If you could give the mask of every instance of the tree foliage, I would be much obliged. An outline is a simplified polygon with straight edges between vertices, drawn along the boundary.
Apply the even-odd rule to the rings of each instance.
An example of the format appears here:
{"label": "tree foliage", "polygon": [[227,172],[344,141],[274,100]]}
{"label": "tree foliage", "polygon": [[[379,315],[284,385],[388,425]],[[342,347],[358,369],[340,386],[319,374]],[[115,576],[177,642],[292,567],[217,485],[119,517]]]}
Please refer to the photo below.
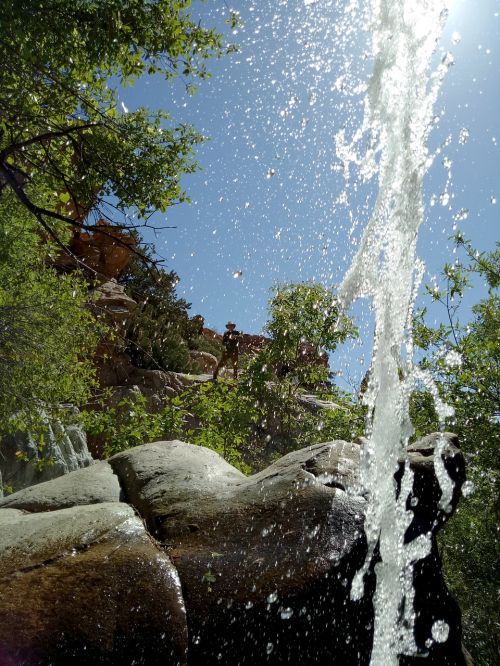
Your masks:
{"label": "tree foliage", "polygon": [[[60,222],[86,229],[85,214],[91,209],[100,217],[109,217],[112,207],[120,212],[143,217],[185,199],[180,183],[182,175],[194,170],[193,147],[203,139],[193,128],[182,123],[175,123],[166,112],[142,108],[129,112],[118,104],[117,86],[128,86],[144,73],[169,79],[181,74],[189,87],[195,80],[207,77],[206,60],[227,51],[219,34],[200,25],[189,13],[190,0],[45,0],[41,2],[18,0],[0,3],[0,55],[2,62],[0,77],[0,188],[8,188],[44,228],[48,234],[60,239]],[[129,226],[126,217],[121,224]]]}
{"label": "tree foliage", "polygon": [[[320,360],[321,353],[333,352],[339,343],[356,334],[350,319],[342,314],[335,294],[318,283],[290,283],[275,287],[269,304],[270,318],[264,329],[271,335],[271,341],[264,349],[257,362],[265,361],[269,369],[283,369],[298,384],[317,383],[328,380],[328,370]],[[318,358],[318,363],[312,362],[311,353],[307,353],[308,348]]]}
{"label": "tree foliage", "polygon": [[154,261],[152,252],[145,247],[142,258],[135,256],[117,280],[125,287],[127,294],[137,302],[139,306],[131,318],[126,334],[126,350],[137,367],[185,372],[193,370],[189,354],[191,348],[219,355],[221,344],[200,335],[200,316],[192,317],[189,312],[191,305],[185,299],[177,297],[176,288],[180,277],[173,271],[167,271],[159,266],[153,266]]}
{"label": "tree foliage", "polygon": [[49,245],[41,243],[25,210],[12,197],[3,195],[0,202],[0,431],[7,432],[17,428],[38,428],[42,414],[59,416],[59,406],[63,403],[82,404],[88,397],[95,382],[91,359],[99,330],[90,313],[85,307],[87,296],[86,286],[77,274],[60,275],[47,263],[51,249]]}
{"label": "tree foliage", "polygon": [[[431,371],[442,399],[454,408],[455,413],[446,426],[457,433],[467,462],[468,477],[475,491],[458,506],[457,514],[446,527],[441,539],[441,547],[447,580],[463,611],[465,642],[479,666],[495,663],[498,653],[498,631],[497,616],[499,580],[497,527],[499,518],[500,373],[500,294],[500,245],[492,252],[478,252],[460,234],[456,239],[457,249],[463,253],[464,259],[444,268],[444,288],[428,288],[430,297],[443,307],[447,322],[435,328],[425,324],[426,311],[421,312],[415,326],[415,337],[423,352],[422,366]],[[489,293],[472,308],[472,317],[466,324],[459,320],[463,293],[472,285],[474,277],[479,278],[487,287]],[[420,427],[425,428],[425,415],[430,425],[436,420],[429,395],[420,402]]]}
{"label": "tree foliage", "polygon": [[103,453],[106,458],[124,450],[150,442],[161,440],[178,438],[184,432],[185,412],[172,404],[166,404],[160,411],[152,413],[147,409],[146,398],[140,394],[134,397],[121,399],[116,405],[106,405],[105,409],[95,410],[85,410],[81,418],[86,431],[90,435],[103,437],[104,441]]}
{"label": "tree foliage", "polygon": [[[90,361],[95,340],[95,324],[85,308],[86,286],[77,275],[56,274],[50,265],[63,246],[67,250],[72,230],[95,229],[94,218],[104,218],[116,226],[128,228],[145,224],[150,213],[187,199],[180,184],[182,176],[196,168],[193,149],[203,138],[191,127],[170,117],[167,112],[141,108],[129,112],[119,101],[119,88],[130,85],[143,74],[170,80],[179,75],[192,90],[194,83],[207,77],[206,60],[232,49],[223,45],[221,36],[190,16],[190,0],[9,0],[0,3],[0,212],[0,337],[1,427],[8,427],[13,415],[22,426],[42,407],[50,412],[61,402],[84,403],[94,384]],[[173,298],[165,305],[187,321],[186,304]],[[174,275],[162,272],[163,293],[173,294]],[[141,286],[154,294],[153,281]]]}
{"label": "tree foliage", "polygon": [[[349,336],[355,334],[352,322],[341,315],[334,295],[319,284],[286,284],[274,290],[269,305],[269,319],[266,329],[272,337],[262,350],[244,364],[238,380],[222,381],[204,386],[183,396],[183,406],[195,416],[201,426],[190,433],[191,440],[217,450],[238,465],[245,463],[255,470],[263,468],[277,456],[301,447],[336,438],[353,439],[362,433],[364,421],[364,410],[348,396],[328,384],[329,368],[319,359],[325,350],[332,351]],[[316,387],[323,399],[337,403],[337,408],[314,410],[299,400],[306,387]]]}

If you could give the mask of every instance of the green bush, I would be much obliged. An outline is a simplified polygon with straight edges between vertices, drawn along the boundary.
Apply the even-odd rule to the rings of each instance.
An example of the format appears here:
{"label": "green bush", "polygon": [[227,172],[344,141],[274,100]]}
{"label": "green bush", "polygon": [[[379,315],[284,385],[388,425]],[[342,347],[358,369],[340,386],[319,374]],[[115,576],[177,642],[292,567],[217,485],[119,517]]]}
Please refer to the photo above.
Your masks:
{"label": "green bush", "polygon": [[57,249],[49,243],[42,243],[36,225],[24,208],[14,200],[13,196],[4,192],[0,200],[0,432],[11,432],[16,429],[33,431],[43,429],[43,419],[64,419],[68,411],[60,407],[64,403],[82,404],[88,399],[95,384],[95,374],[92,363],[92,358],[102,326],[98,325],[85,304],[88,297],[88,284],[77,274],[60,274],[49,264]]}
{"label": "green bush", "polygon": [[87,410],[82,413],[82,420],[87,434],[104,437],[104,456],[108,457],[124,450],[147,443],[163,439],[174,439],[180,437],[184,430],[185,413],[179,407],[169,403],[159,413],[152,413],[147,410],[145,397],[141,395],[134,399],[123,399],[115,407],[111,407],[104,402],[99,410]]}
{"label": "green bush", "polygon": [[[423,357],[421,364],[433,377],[441,398],[455,409],[455,415],[447,420],[446,428],[457,433],[466,462],[467,476],[475,491],[459,504],[456,515],[449,521],[439,538],[445,576],[451,591],[458,601],[463,615],[464,643],[472,655],[477,666],[489,666],[497,661],[499,651],[498,592],[500,588],[498,530],[500,514],[499,491],[500,411],[500,298],[498,291],[500,284],[500,247],[489,253],[476,252],[462,236],[456,236],[457,257],[464,253],[466,257],[443,270],[444,285],[440,290],[435,287],[427,289],[430,298],[442,307],[447,323],[435,328],[425,323],[425,309],[418,317],[414,327],[416,341],[422,350]],[[473,307],[471,319],[465,324],[458,319],[462,295],[471,285],[471,278],[476,273],[488,287],[488,295]],[[422,392],[416,415],[416,428],[428,432],[435,429],[436,416],[429,393]]]}

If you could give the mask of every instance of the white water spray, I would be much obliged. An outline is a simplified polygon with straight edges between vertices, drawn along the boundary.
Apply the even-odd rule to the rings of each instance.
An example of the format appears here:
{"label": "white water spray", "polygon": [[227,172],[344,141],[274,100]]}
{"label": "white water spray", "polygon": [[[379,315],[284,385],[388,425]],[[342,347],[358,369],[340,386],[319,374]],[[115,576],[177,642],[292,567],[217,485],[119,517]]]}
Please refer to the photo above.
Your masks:
{"label": "white water spray", "polygon": [[[361,480],[368,494],[368,506],[365,524],[368,548],[365,564],[354,579],[351,593],[354,599],[363,595],[363,579],[378,543],[381,560],[376,566],[377,585],[374,600],[375,623],[371,666],[389,666],[398,664],[398,654],[414,654],[416,650],[413,635],[413,563],[430,552],[430,538],[424,535],[405,545],[404,536],[413,514],[405,508],[412,485],[412,474],[407,464],[397,500],[394,474],[412,431],[409,415],[409,398],[418,376],[412,364],[413,351],[411,325],[414,299],[423,270],[416,258],[417,233],[423,219],[422,180],[433,160],[425,145],[433,120],[432,110],[443,76],[454,60],[445,55],[440,66],[431,74],[431,59],[447,16],[447,0],[372,0],[374,70],[367,95],[363,125],[355,140],[368,135],[369,145],[361,171],[365,175],[378,174],[378,194],[372,216],[366,228],[358,251],[340,289],[339,295],[346,308],[358,297],[371,297],[375,314],[375,338],[370,380],[365,399],[371,414],[366,443],[362,455]],[[450,483],[438,449],[436,467],[445,505],[450,497]],[[437,404],[441,419],[448,415],[445,406]]]}

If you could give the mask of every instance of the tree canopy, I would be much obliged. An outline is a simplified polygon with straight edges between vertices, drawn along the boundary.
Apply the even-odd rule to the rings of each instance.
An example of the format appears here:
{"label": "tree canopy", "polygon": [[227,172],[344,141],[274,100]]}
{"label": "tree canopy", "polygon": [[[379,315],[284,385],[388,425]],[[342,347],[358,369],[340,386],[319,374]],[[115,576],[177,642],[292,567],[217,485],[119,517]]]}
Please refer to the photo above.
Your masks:
{"label": "tree canopy", "polygon": [[[443,268],[444,284],[443,288],[428,287],[430,298],[443,307],[444,323],[435,328],[426,324],[426,311],[421,312],[415,324],[415,338],[423,353],[422,365],[431,372],[442,400],[453,407],[455,414],[446,423],[447,428],[457,433],[467,464],[468,485],[456,515],[445,528],[440,543],[446,577],[452,592],[459,602],[463,613],[464,641],[479,666],[486,666],[494,662],[498,654],[498,628],[495,623],[499,587],[497,526],[500,513],[499,494],[500,406],[500,297],[498,291],[500,284],[500,244],[491,252],[479,252],[460,234],[456,239],[457,249],[462,252],[463,259]],[[427,432],[436,428],[436,418],[430,397],[422,392],[417,398],[413,415],[419,428]],[[461,321],[463,293],[472,285],[474,276],[480,278],[488,289],[487,295],[472,307],[472,317]]]}
{"label": "tree canopy", "polygon": [[196,169],[192,148],[203,139],[191,126],[173,120],[166,112],[143,108],[130,112],[118,105],[117,87],[132,84],[141,74],[157,75],[169,80],[178,75],[183,77],[188,87],[207,76],[206,60],[233,48],[223,46],[220,34],[199,24],[189,13],[190,0],[31,0],[4,1],[0,3],[0,57],[2,61],[0,80],[0,188],[12,190],[18,200],[45,229],[48,234],[61,240],[60,222],[79,229],[93,225],[84,216],[89,212],[125,226],[132,226],[131,217],[145,218],[154,210],[162,210],[186,198],[180,183],[182,175]]}
{"label": "tree canopy", "polygon": [[[196,168],[193,149],[203,138],[192,127],[170,117],[167,112],[141,108],[130,112],[119,104],[119,90],[144,74],[169,80],[180,75],[191,91],[196,81],[207,77],[206,61],[232,49],[223,45],[221,34],[200,24],[190,13],[191,0],[0,0],[0,279],[0,427],[4,431],[17,425],[29,427],[31,417],[43,409],[47,415],[56,414],[61,402],[84,403],[93,386],[92,355],[99,329],[84,306],[88,298],[88,276],[61,273],[54,267],[62,247],[67,251],[71,233],[97,229],[106,234],[106,225],[95,226],[95,221],[103,217],[108,223],[128,229],[146,224],[148,214],[187,199],[181,187],[181,177]],[[186,305],[173,297],[174,275],[162,273],[165,290],[172,295],[170,306],[187,320]],[[144,253],[146,261],[154,264],[154,258]]]}

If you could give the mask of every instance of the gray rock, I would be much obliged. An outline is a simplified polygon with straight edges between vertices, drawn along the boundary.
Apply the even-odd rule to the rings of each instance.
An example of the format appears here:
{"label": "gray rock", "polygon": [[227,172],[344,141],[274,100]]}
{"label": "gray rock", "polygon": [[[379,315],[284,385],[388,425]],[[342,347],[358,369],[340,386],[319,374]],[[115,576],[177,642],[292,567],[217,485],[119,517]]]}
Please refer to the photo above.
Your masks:
{"label": "gray rock", "polygon": [[297,397],[297,402],[304,407],[313,413],[317,413],[323,410],[346,410],[346,408],[341,406],[336,403],[329,401],[319,399],[316,395],[312,394],[299,394]]}
{"label": "gray rock", "polygon": [[0,500],[0,508],[14,508],[32,512],[52,511],[79,505],[87,505],[106,502],[119,502],[121,498],[121,491],[119,482],[110,465],[103,460],[88,467],[70,473],[61,477],[32,486],[21,490]]}
{"label": "gray rock", "polygon": [[[319,444],[287,455],[262,472],[247,479],[212,452],[177,441],[155,443],[120,453],[110,461],[122,482],[127,498],[144,516],[151,532],[166,546],[182,580],[190,636],[189,665],[290,663],[313,664],[331,662],[351,666],[368,665],[372,638],[374,577],[371,569],[365,578],[365,595],[358,603],[350,600],[350,581],[365,559],[366,547],[363,525],[366,503],[359,488],[358,470],[361,445],[339,441]],[[426,662],[431,666],[464,664],[460,647],[460,622],[457,609],[445,586],[434,541],[431,554],[415,568],[418,638],[424,647],[435,614],[450,624],[450,638],[446,645],[433,645]],[[437,508],[438,498],[433,495],[427,504],[421,498],[411,527],[414,536],[429,528],[433,534],[448,516]],[[460,454],[451,443],[446,459]],[[414,460],[415,479],[424,478]],[[429,511],[441,518],[429,524]],[[407,658],[405,666],[416,664],[415,658]]]}
{"label": "gray rock", "polygon": [[0,641],[2,661],[18,665],[63,666],[67,664],[141,664],[171,666],[185,665],[187,642],[186,619],[179,578],[168,557],[160,550],[146,533],[142,522],[128,505],[113,503],[78,507],[40,514],[19,515],[11,509],[0,509]]}
{"label": "gray rock", "polygon": [[[160,552],[129,506],[116,502],[25,515],[13,508],[0,508],[0,646],[15,664],[68,664],[185,664],[186,655],[186,621],[189,637],[188,666],[208,666],[221,664],[299,664],[338,663],[346,666],[369,665],[373,626],[374,563],[365,577],[365,595],[357,602],[350,598],[350,581],[365,559],[366,543],[363,526],[366,503],[359,484],[358,472],[361,444],[330,441],[290,453],[260,473],[247,478],[211,450],[178,441],[147,444],[115,455],[109,462],[119,478],[127,501],[141,513],[151,533],[164,545]],[[410,446],[410,463],[414,472],[414,487],[407,508],[415,513],[406,535],[408,541],[423,533],[432,534],[432,551],[414,566],[416,641],[429,666],[464,666],[458,608],[451,598],[442,577],[435,533],[450,515],[439,508],[439,488],[432,465],[436,435]],[[443,461],[455,481],[454,507],[464,479],[463,458],[452,435],[448,436]],[[59,496],[73,502],[68,487],[58,496],[58,488],[77,476],[77,472],[40,488],[39,507],[53,506]],[[436,618],[446,621],[450,628],[448,641],[425,647]],[[421,658],[401,657],[399,666],[418,666]],[[402,464],[394,479],[400,481]]]}
{"label": "gray rock", "polygon": [[141,514],[149,523],[154,524],[156,519],[182,505],[196,503],[202,509],[208,501],[227,496],[229,487],[236,482],[246,480],[245,476],[216,453],[208,449],[175,440],[168,442],[156,442],[133,448],[115,455],[109,461],[114,470],[120,478],[127,500],[137,508]]}
{"label": "gray rock", "polygon": [[[58,477],[91,464],[93,460],[88,448],[85,433],[78,425],[62,423],[55,421],[48,424],[44,433],[44,446],[42,451],[38,450],[38,442],[31,434],[19,432],[2,437],[2,445],[0,451],[0,473],[4,486],[10,486],[14,491]],[[18,451],[28,458],[27,462],[17,457]]]}

